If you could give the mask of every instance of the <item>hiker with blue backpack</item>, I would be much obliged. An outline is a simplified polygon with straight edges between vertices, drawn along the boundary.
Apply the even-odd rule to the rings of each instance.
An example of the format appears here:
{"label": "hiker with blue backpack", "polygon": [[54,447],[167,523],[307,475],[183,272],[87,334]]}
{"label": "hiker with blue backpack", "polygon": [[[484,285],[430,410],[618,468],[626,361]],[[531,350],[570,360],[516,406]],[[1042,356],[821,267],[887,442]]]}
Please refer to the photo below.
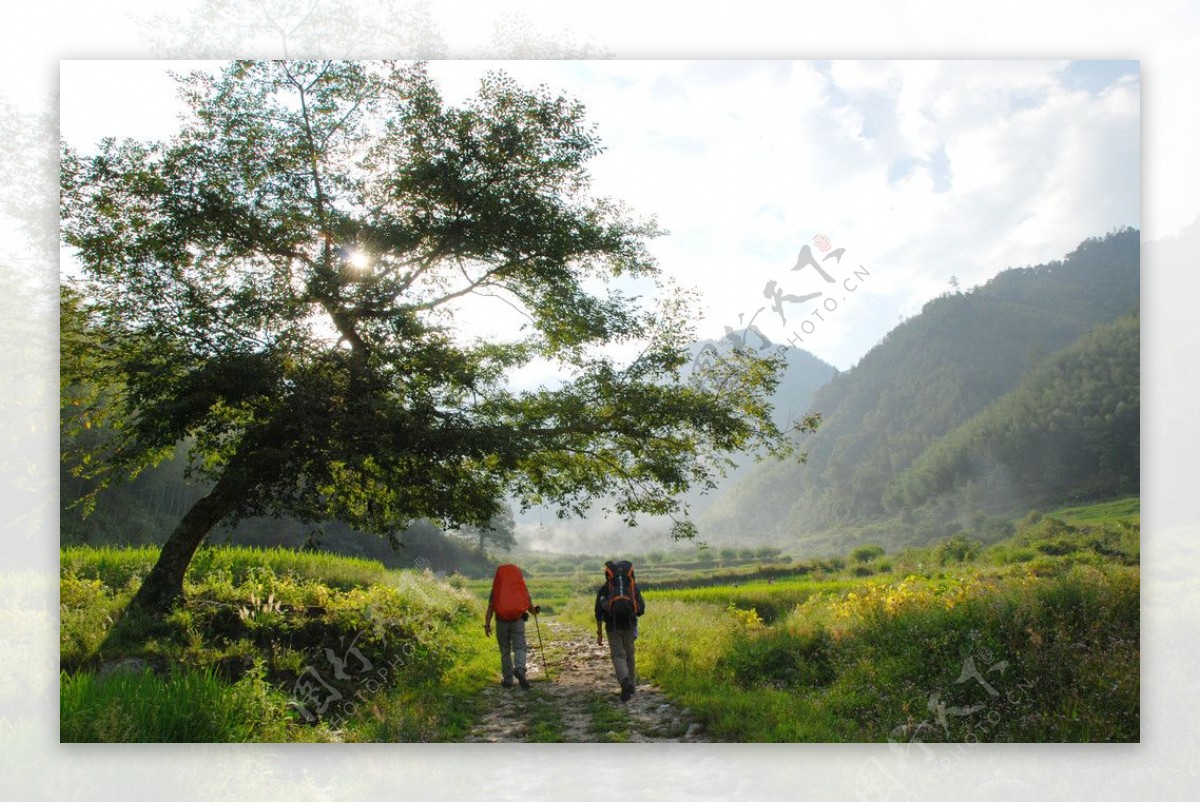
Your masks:
{"label": "hiker with blue backpack", "polygon": [[623,561],[608,561],[605,565],[606,581],[599,589],[595,601],[595,616],[597,624],[597,644],[603,647],[605,631],[608,636],[611,654],[617,679],[621,689],[621,701],[628,701],[636,691],[635,644],[637,633],[637,619],[645,612],[645,604],[637,584],[631,562]]}

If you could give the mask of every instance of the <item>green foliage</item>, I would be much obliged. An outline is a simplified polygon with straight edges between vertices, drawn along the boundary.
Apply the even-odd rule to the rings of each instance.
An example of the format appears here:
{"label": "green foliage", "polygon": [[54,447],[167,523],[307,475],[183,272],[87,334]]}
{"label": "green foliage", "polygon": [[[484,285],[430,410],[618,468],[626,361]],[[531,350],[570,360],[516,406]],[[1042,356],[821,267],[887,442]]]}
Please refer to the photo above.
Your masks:
{"label": "green foliage", "polygon": [[1126,523],[1136,525],[1140,524],[1140,499],[1136,496],[1109,502],[1063,508],[1051,511],[1051,514],[1069,524]]}
{"label": "green foliage", "polygon": [[700,715],[713,735],[728,741],[1010,741],[1021,742],[1138,741],[1139,579],[1137,568],[1110,565],[1078,566],[1044,579],[1025,572],[988,576],[968,573],[935,581],[912,579],[889,583],[872,582],[851,593],[842,586],[815,587],[803,603],[765,629],[723,624],[718,609],[674,598],[684,592],[671,592],[648,608],[639,655],[641,665],[668,693]]}
{"label": "green foliage", "polygon": [[[224,548],[202,551],[189,572],[187,601],[164,618],[133,610],[117,615],[129,602],[139,578],[155,558],[154,551],[77,548],[63,550],[60,611],[64,688],[79,683],[71,727],[81,740],[119,738],[154,713],[123,713],[123,696],[140,692],[136,683],[151,684],[183,699],[194,692],[195,700],[178,702],[179,718],[164,720],[173,740],[187,741],[188,728],[196,728],[197,741],[251,738],[286,741],[453,740],[466,735],[476,713],[475,692],[494,675],[494,645],[478,627],[483,608],[476,598],[423,572],[386,570],[377,563],[318,554]],[[242,717],[256,729],[251,733],[219,731],[197,719],[199,709],[218,696],[233,713],[253,704],[264,718]],[[108,674],[112,665],[138,661],[148,669],[144,680],[124,680],[129,673]],[[99,732],[81,724],[90,711],[100,711]],[[271,714],[282,700],[287,716]]]}
{"label": "green foliage", "polygon": [[938,562],[942,565],[953,563],[961,563],[972,559],[978,554],[980,547],[979,543],[970,539],[968,533],[960,532],[937,546],[936,551]]}
{"label": "green foliage", "polygon": [[888,490],[894,498],[913,508],[939,495],[950,494],[975,482],[984,489],[978,503],[993,510],[1011,508],[1014,499],[1032,502],[1079,497],[1102,498],[1139,489],[1140,342],[1138,318],[1127,317],[1097,329],[1043,363],[1024,377],[1018,387],[930,447]]}
{"label": "green foliage", "polygon": [[[1079,520],[1099,522],[1092,524],[1070,524],[1056,516],[1042,516],[1020,528],[1014,537],[990,550],[997,561],[1004,563],[1031,561],[1040,556],[1055,558],[1055,563],[1065,567],[1079,563],[1097,564],[1112,561],[1128,565],[1137,565],[1140,559],[1140,527],[1127,519],[1112,519],[1101,517],[1083,517]],[[1043,563],[1044,568],[1053,564]]]}
{"label": "green foliage", "polygon": [[266,683],[261,671],[249,673],[233,685],[222,680],[210,669],[176,669],[161,677],[148,670],[135,673],[119,672],[100,677],[88,672],[62,675],[60,686],[60,740],[64,742],[212,742],[285,741],[294,716],[288,709],[286,696]]}
{"label": "green foliage", "polygon": [[860,563],[868,563],[885,554],[884,548],[875,544],[867,544],[856,548],[851,552],[850,557],[853,562]]}
{"label": "green foliage", "polygon": [[662,590],[656,587],[645,591],[648,610],[666,600],[698,606],[715,605],[727,611],[731,609],[753,612],[760,621],[769,624],[788,614],[798,605],[806,601],[810,596],[834,589],[848,590],[860,586],[859,582],[851,579],[819,580],[809,577],[793,577],[771,583],[760,581],[748,582],[738,585],[721,584],[670,590]]}
{"label": "green foliage", "polygon": [[[772,419],[770,402],[782,358],[735,349],[685,382],[693,299],[667,288],[652,305],[614,289],[615,279],[657,280],[660,272],[646,243],[661,232],[653,220],[632,219],[618,202],[591,195],[587,164],[602,148],[581,104],[541,88],[526,91],[504,74],[490,74],[462,107],[446,106],[424,65],[389,62],[239,61],[214,76],[197,73],[179,79],[188,108],[179,131],[164,143],[104,140],[92,156],[63,145],[61,178],[61,237],[79,259],[83,274],[68,305],[71,337],[64,337],[64,428],[74,433],[100,415],[107,425],[103,439],[71,438],[67,471],[99,484],[132,476],[186,444],[191,475],[212,485],[169,539],[163,556],[135,599],[139,605],[163,611],[177,598],[188,558],[213,526],[259,516],[293,516],[304,522],[341,520],[360,530],[391,535],[419,519],[487,528],[510,493],[524,505],[545,504],[576,513],[603,496],[624,519],[680,512],[680,493],[713,482],[730,452],[746,449],[787,455],[795,448]],[[524,313],[528,325],[505,341],[470,342],[454,328],[461,298],[495,296]],[[506,381],[512,370],[541,358],[554,361],[569,378],[553,389],[515,390]],[[637,359],[619,364],[607,345],[639,343]]]}
{"label": "green foliage", "polygon": [[[218,583],[224,577],[231,586],[241,586],[256,576],[272,575],[317,581],[332,588],[346,590],[386,582],[397,575],[376,561],[315,552],[302,552],[280,548],[256,549],[229,547],[211,547],[198,550],[186,577],[190,583]],[[107,547],[65,547],[60,550],[60,571],[64,577],[98,580],[109,588],[121,588],[137,584],[158,560],[158,547],[125,548]]]}
{"label": "green foliage", "polygon": [[830,634],[824,628],[818,627],[799,635],[777,628],[767,629],[757,633],[741,633],[735,640],[733,648],[719,663],[732,673],[733,681],[743,688],[763,687],[774,688],[804,688],[827,685],[835,679],[835,673],[830,661],[834,646]]}

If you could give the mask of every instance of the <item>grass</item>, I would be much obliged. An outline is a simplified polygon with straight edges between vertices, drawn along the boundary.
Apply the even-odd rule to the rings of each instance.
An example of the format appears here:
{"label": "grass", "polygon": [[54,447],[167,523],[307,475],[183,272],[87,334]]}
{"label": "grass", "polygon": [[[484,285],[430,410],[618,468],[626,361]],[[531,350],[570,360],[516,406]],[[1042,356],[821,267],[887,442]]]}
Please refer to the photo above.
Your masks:
{"label": "grass", "polygon": [[287,697],[264,682],[261,674],[251,674],[233,685],[222,680],[210,669],[174,669],[163,677],[148,670],[132,673],[116,673],[99,677],[90,673],[64,674],[61,683],[60,741],[67,742],[221,742],[280,741],[286,739],[290,717]]}
{"label": "grass", "polygon": [[648,611],[654,602],[665,599],[695,604],[714,604],[723,608],[734,607],[744,609],[754,609],[764,622],[771,622],[805,601],[814,594],[845,590],[861,587],[862,581],[851,578],[819,580],[803,576],[783,579],[772,583],[759,581],[737,585],[704,586],[695,588],[659,590],[647,589],[646,596]]}
{"label": "grass", "polygon": [[611,694],[602,694],[591,697],[588,701],[587,708],[590,719],[591,730],[596,734],[597,741],[621,743],[628,742],[631,728],[631,722],[628,712],[623,708],[619,708],[613,703]]}
{"label": "grass", "polygon": [[[64,740],[236,741],[245,738],[279,741],[456,741],[467,734],[477,712],[476,693],[490,678],[493,644],[481,633],[482,605],[473,595],[423,572],[387,570],[377,562],[326,555],[223,547],[204,551],[190,569],[185,584],[186,600],[164,619],[124,611],[144,570],[154,561],[154,550],[64,549],[60,587],[61,651]],[[277,712],[251,734],[204,725],[216,698],[235,700],[255,689],[261,708]],[[143,687],[175,695],[169,704],[149,709],[131,701]],[[85,729],[67,715],[72,711],[105,711],[103,730]],[[164,729],[154,712],[166,707],[179,714],[181,725]],[[130,662],[147,670],[135,680],[112,668]],[[274,702],[284,700],[282,714]]]}
{"label": "grass", "polygon": [[561,710],[554,703],[551,699],[538,694],[528,696],[525,710],[527,727],[528,741],[533,742],[562,742],[564,738],[564,723]]}
{"label": "grass", "polygon": [[1101,503],[1061,508],[1050,511],[1048,515],[1059,518],[1073,525],[1115,522],[1126,522],[1136,525],[1140,524],[1140,497],[1130,497],[1124,499]]}
{"label": "grass", "polygon": [[693,709],[716,738],[731,741],[1005,741],[1010,742],[1137,741],[1139,737],[1139,536],[1137,524],[1111,514],[1129,507],[1115,506],[1089,517],[1029,516],[1012,537],[985,548],[964,534],[932,546],[906,550],[887,559],[893,570],[855,576],[855,564],[834,578],[795,577],[776,582],[648,592],[638,665],[679,703]]}
{"label": "grass", "polygon": [[[639,641],[639,668],[680,705],[690,708],[716,738],[731,741],[997,741],[1002,742],[1137,741],[1139,734],[1140,593],[1138,503],[1135,499],[1029,515],[1004,535],[963,530],[944,541],[885,554],[858,546],[858,554],[773,566],[697,570],[679,564],[638,567],[648,606]],[[535,600],[549,600],[561,620],[592,630],[592,593],[601,580],[599,573],[566,575],[531,573],[526,577]],[[597,734],[621,734],[599,701],[593,710]]]}
{"label": "grass", "polygon": [[[304,552],[280,548],[263,549],[247,547],[206,547],[199,549],[188,568],[186,583],[205,583],[215,575],[224,575],[232,585],[241,585],[254,576],[267,571],[277,576],[289,576],[299,580],[313,580],[334,589],[347,590],[386,582],[399,573],[374,560],[340,556],[321,552]],[[98,580],[110,588],[120,588],[139,581],[148,573],[158,557],[159,547],[100,547],[72,546],[60,550],[60,574],[65,577]]]}
{"label": "grass", "polygon": [[[1027,516],[1009,539],[977,539],[967,530],[931,546],[794,563],[697,570],[684,564],[639,567],[648,609],[639,631],[639,670],[703,723],[715,738],[731,741],[1136,741],[1139,736],[1139,529],[1136,499]],[[443,581],[428,573],[389,570],[374,561],[284,550],[205,548],[198,554],[185,579],[186,601],[164,619],[140,617],[124,609],[158,555],[156,549],[63,548],[60,584],[62,741],[461,741],[482,712],[482,688],[496,679],[495,643],[479,627],[491,579]],[[543,613],[593,632],[592,602],[602,574],[578,570],[568,573],[526,573],[531,594]],[[565,724],[552,699],[534,692],[523,707],[531,741],[562,741]],[[628,740],[628,714],[601,695],[587,709],[597,740]]]}

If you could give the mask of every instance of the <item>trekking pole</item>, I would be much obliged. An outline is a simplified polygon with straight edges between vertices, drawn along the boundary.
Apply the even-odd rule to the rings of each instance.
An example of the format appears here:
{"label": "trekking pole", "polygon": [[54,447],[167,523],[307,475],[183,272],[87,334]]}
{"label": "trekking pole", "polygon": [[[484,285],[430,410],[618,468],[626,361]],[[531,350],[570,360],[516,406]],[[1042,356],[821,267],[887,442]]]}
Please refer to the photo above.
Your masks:
{"label": "trekking pole", "polygon": [[543,663],[543,669],[546,674],[547,680],[551,679],[548,665],[546,662],[540,629],[537,612],[534,612],[535,626],[538,635],[539,647]]}

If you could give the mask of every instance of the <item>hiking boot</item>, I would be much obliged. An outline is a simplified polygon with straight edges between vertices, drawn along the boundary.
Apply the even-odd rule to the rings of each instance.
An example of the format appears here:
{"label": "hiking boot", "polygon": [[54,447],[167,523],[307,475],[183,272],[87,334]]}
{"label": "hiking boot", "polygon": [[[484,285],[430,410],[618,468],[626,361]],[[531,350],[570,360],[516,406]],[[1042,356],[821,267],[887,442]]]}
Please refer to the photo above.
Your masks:
{"label": "hiking boot", "polygon": [[511,688],[514,684],[513,679],[506,678],[501,681],[501,686],[504,688]]}
{"label": "hiking boot", "polygon": [[627,678],[622,681],[621,686],[622,691],[621,692],[620,698],[623,702],[629,700],[633,695],[635,690],[632,681]]}
{"label": "hiking boot", "polygon": [[531,687],[524,671],[519,671],[515,673],[520,687],[525,690],[529,690]]}

